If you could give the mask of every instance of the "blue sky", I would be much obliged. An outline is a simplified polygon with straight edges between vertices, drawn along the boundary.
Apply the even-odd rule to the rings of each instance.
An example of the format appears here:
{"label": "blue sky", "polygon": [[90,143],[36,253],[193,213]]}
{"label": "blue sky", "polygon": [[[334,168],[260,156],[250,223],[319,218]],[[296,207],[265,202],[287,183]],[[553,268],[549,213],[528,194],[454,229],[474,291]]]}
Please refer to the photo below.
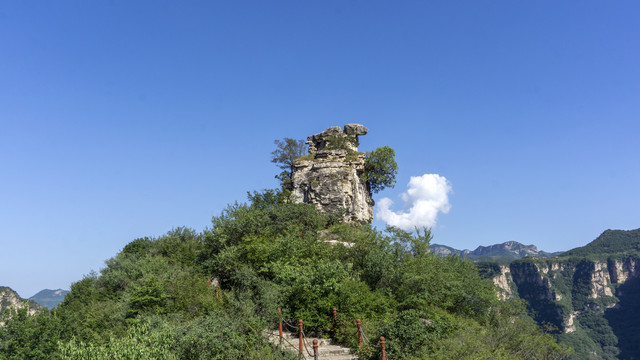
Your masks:
{"label": "blue sky", "polygon": [[402,211],[400,198],[412,176],[439,174],[451,184],[450,212],[438,215],[434,241],[462,249],[514,240],[552,252],[584,245],[606,229],[640,228],[640,40],[639,4],[634,1],[570,1],[566,2],[462,1],[114,1],[5,1],[0,3],[0,283],[27,297],[44,288],[67,288],[139,236],[158,236],[179,225],[201,230],[229,203],[246,200],[246,191],[276,187],[277,167],[269,161],[274,139],[303,138],[337,124],[363,123],[370,133],[361,138],[361,151],[387,145],[395,149],[399,169],[397,186],[376,195],[375,199],[391,198],[395,211]]}

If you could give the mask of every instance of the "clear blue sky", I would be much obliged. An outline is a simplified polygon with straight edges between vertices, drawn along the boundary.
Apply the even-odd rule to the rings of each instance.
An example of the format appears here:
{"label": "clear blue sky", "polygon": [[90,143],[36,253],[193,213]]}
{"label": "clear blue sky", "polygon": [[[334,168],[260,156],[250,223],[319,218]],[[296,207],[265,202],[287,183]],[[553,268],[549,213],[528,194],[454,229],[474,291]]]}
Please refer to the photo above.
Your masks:
{"label": "clear blue sky", "polygon": [[514,240],[549,251],[564,250],[586,244],[606,229],[640,228],[640,4],[636,1],[314,1],[5,1],[0,3],[0,285],[10,286],[27,298],[43,288],[67,288],[139,236],[158,236],[179,225],[204,230],[229,202],[246,200],[246,191],[277,187],[275,165],[269,162],[274,138],[303,138],[337,124],[362,123],[371,131],[361,139],[361,151],[387,145],[395,149],[399,168],[397,187],[375,195],[392,198],[398,206],[411,176],[433,173],[446,177],[451,184],[450,213],[438,216],[434,241],[462,249]]}

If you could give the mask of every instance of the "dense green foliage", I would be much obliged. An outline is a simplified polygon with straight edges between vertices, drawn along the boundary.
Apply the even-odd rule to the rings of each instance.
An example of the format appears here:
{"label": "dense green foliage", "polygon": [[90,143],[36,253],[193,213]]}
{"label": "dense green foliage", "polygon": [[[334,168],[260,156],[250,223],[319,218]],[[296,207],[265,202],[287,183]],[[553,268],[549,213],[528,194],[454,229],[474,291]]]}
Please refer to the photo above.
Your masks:
{"label": "dense green foliage", "polygon": [[640,229],[633,230],[606,230],[597,238],[585,246],[576,248],[561,254],[561,256],[584,256],[629,253],[636,253],[640,252]]}
{"label": "dense green foliage", "polygon": [[353,151],[351,147],[354,145],[358,146],[358,139],[356,135],[352,135],[341,133],[343,134],[337,134],[326,136],[324,139],[326,142],[324,149],[329,150],[344,150],[348,153],[352,153]]}
{"label": "dense green foliage", "polygon": [[640,351],[640,333],[638,330],[638,324],[640,324],[640,313],[638,310],[638,304],[640,301],[640,278],[636,277],[627,281],[619,287],[616,295],[620,300],[616,307],[606,310],[604,314],[604,318],[617,338],[618,342],[617,347],[620,352],[618,356],[622,359],[628,359],[637,358]]}
{"label": "dense green foliage", "polygon": [[[568,351],[534,325],[520,302],[499,302],[491,281],[480,276],[474,263],[456,257],[440,258],[428,252],[431,234],[428,229],[412,234],[393,228],[380,232],[368,226],[358,226],[339,223],[337,217],[319,213],[312,205],[283,203],[277,190],[250,194],[251,204],[231,204],[221,215],[213,218],[213,226],[201,233],[180,227],[161,237],[136,239],[124,247],[99,274],[91,274],[71,286],[71,291],[57,309],[34,316],[18,313],[0,331],[0,359],[153,359],[291,359],[264,339],[263,330],[276,327],[278,306],[282,308],[285,321],[304,319],[306,333],[319,335],[330,334],[332,329],[331,308],[338,307],[339,327],[334,337],[344,344],[356,347],[355,318],[362,319],[365,332],[371,341],[385,335],[391,359],[559,359],[566,358]],[[379,358],[379,346],[373,341],[359,351],[362,359]],[[324,244],[320,231],[354,245],[350,247]],[[208,280],[213,278],[220,284],[220,297]]]}
{"label": "dense green foliage", "polygon": [[387,145],[366,153],[365,166],[365,171],[363,174],[363,180],[367,183],[369,188],[372,193],[376,193],[384,189],[389,187],[393,188],[396,182],[396,176],[398,167],[394,157],[395,157],[395,151]]}
{"label": "dense green foliage", "polygon": [[491,279],[501,274],[500,264],[499,262],[485,261],[481,262],[479,262],[476,264],[478,268],[480,275],[488,279]]}
{"label": "dense green foliage", "polygon": [[34,316],[29,315],[26,306],[17,310],[13,310],[3,313],[3,320],[7,323],[2,327],[0,327],[0,359],[14,360],[31,359],[45,359],[57,350],[57,340],[59,339],[61,331],[61,324],[55,312],[43,311]]}

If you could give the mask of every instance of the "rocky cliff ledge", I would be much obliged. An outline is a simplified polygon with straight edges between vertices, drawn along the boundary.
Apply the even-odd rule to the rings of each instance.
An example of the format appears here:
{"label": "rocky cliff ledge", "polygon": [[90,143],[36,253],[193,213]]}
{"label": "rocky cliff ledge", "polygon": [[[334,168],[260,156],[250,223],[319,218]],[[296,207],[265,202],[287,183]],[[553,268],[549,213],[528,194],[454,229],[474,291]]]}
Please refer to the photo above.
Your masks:
{"label": "rocky cliff ledge", "polygon": [[[8,287],[0,286],[0,315],[4,315],[3,313],[8,310],[12,309],[16,310],[24,307],[28,307],[27,313],[30,315],[34,315],[40,309],[39,305],[30,302],[20,297],[15,291]],[[4,322],[0,320],[0,326],[4,326]]]}
{"label": "rocky cliff ledge", "polygon": [[534,309],[535,313],[542,316],[541,320],[553,323],[563,332],[568,333],[576,330],[573,320],[576,316],[586,310],[602,313],[607,310],[617,306],[625,290],[621,285],[625,284],[628,280],[640,277],[640,258],[633,256],[622,255],[618,257],[610,257],[605,260],[590,260],[582,258],[544,259],[540,258],[534,259],[515,261],[508,266],[500,266],[500,273],[496,273],[492,278],[495,285],[500,289],[498,296],[504,299],[518,295],[529,302],[530,307]]}
{"label": "rocky cliff ledge", "polygon": [[360,175],[365,171],[365,153],[358,152],[359,136],[367,135],[368,129],[361,124],[349,124],[341,128],[337,126],[331,127],[320,133],[308,137],[309,154],[297,160],[294,164],[292,174],[293,194],[294,202],[314,204],[317,209],[325,213],[342,213],[344,221],[358,223],[370,223],[373,217],[373,202],[370,191]]}

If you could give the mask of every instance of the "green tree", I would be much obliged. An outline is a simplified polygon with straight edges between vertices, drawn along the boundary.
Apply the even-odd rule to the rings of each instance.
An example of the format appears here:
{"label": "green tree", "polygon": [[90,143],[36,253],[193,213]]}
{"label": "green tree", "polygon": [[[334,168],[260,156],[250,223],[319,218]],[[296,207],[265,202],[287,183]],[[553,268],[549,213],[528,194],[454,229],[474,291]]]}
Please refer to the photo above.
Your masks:
{"label": "green tree", "polygon": [[37,359],[44,359],[49,358],[50,354],[56,350],[60,332],[60,322],[56,315],[55,310],[44,310],[39,313],[30,316],[28,306],[17,309],[11,308],[5,312],[0,320],[7,323],[3,326],[0,326],[0,359],[14,360]]}
{"label": "green tree", "polygon": [[149,325],[143,323],[138,325],[131,327],[124,336],[117,337],[109,336],[103,344],[89,343],[73,338],[68,342],[58,344],[59,359],[64,360],[82,359],[101,360],[113,359],[132,360],[163,359],[173,360],[178,358],[172,351],[174,344],[169,328],[167,326],[157,330],[151,329]]}
{"label": "green tree", "polygon": [[[280,191],[266,190],[249,194],[250,204],[233,204],[212,220],[212,227],[201,234],[186,228],[176,228],[158,238],[139,238],[125,246],[122,252],[107,261],[100,275],[93,273],[73,285],[69,294],[56,310],[28,316],[26,310],[12,314],[0,331],[0,359],[219,359],[290,359],[296,355],[286,354],[266,341],[263,335],[265,329],[275,329],[279,317],[276,309],[281,307],[284,320],[304,319],[305,332],[319,336],[333,330],[331,307],[338,308],[337,328],[333,338],[357,349],[355,319],[362,319],[363,330],[372,340],[358,352],[361,359],[380,359],[374,340],[383,335],[387,340],[387,350],[391,359],[564,359],[568,353],[526,316],[524,302],[498,302],[492,282],[480,275],[475,263],[455,256],[441,258],[428,251],[432,236],[429,228],[417,229],[413,234],[393,227],[383,233],[368,225],[361,226],[339,223],[335,217],[321,213],[311,204],[294,204],[280,201]],[[611,349],[616,341],[610,332],[598,332],[599,344]],[[207,282],[207,277],[216,277],[220,286],[216,289]],[[582,316],[578,320],[602,323],[600,318]],[[332,246],[325,242],[333,238],[341,242]]]}
{"label": "green tree", "polygon": [[305,142],[302,140],[298,140],[289,138],[285,138],[282,140],[275,140],[276,149],[270,154],[272,155],[271,162],[276,163],[282,171],[276,178],[281,181],[283,188],[288,189],[291,185],[291,178],[293,167],[295,160],[302,156],[307,152]]}
{"label": "green tree", "polygon": [[570,347],[558,344],[551,335],[544,333],[526,313],[525,301],[513,299],[494,303],[487,311],[486,321],[481,324],[467,320],[463,322],[454,335],[439,343],[435,353],[431,354],[429,359],[443,359],[512,360],[560,360],[567,359],[573,351]]}
{"label": "green tree", "polygon": [[131,316],[135,316],[145,311],[153,311],[158,313],[162,313],[166,312],[166,305],[168,296],[165,293],[165,289],[162,283],[152,274],[144,279],[144,280],[140,286],[135,286],[131,297],[129,313]]}
{"label": "green tree", "polygon": [[394,188],[396,182],[397,166],[395,159],[395,151],[387,145],[366,153],[365,166],[365,170],[362,179],[367,183],[369,188],[372,193],[376,193],[388,187]]}

